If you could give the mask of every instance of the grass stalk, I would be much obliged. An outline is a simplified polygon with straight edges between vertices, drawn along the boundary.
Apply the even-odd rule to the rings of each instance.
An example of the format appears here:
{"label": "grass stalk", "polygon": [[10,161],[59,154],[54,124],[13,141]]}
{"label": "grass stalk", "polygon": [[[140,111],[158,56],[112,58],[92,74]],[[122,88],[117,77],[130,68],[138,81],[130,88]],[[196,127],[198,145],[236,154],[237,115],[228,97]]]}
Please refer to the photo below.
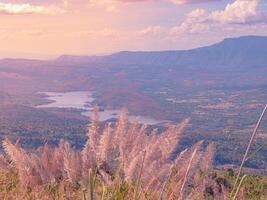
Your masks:
{"label": "grass stalk", "polygon": [[248,175],[244,175],[241,179],[241,180],[238,186],[234,196],[232,200],[235,200],[236,199],[238,194],[243,182],[244,182],[244,180],[247,176]]}
{"label": "grass stalk", "polygon": [[267,105],[265,105],[265,108],[264,108],[260,117],[258,120],[258,121],[255,127],[251,137],[245,153],[240,166],[238,172],[238,174],[236,178],[235,183],[230,196],[232,197],[233,193],[234,192],[237,185],[239,181],[240,175],[241,175],[244,164],[246,162],[248,154],[250,150],[252,144],[256,135],[258,129],[265,114],[267,109]]}
{"label": "grass stalk", "polygon": [[167,184],[170,179],[172,174],[172,170],[174,166],[174,163],[171,168],[169,169],[171,169],[169,174],[161,189],[161,190],[158,200],[162,200],[163,198],[163,194],[165,190]]}
{"label": "grass stalk", "polygon": [[106,188],[104,184],[103,183],[103,188],[101,200],[104,200],[105,198]]}
{"label": "grass stalk", "polygon": [[197,150],[195,149],[192,155],[188,164],[187,168],[183,181],[183,183],[181,187],[179,195],[178,200],[182,199],[184,188],[187,181],[188,176],[193,162],[194,158],[196,154]]}
{"label": "grass stalk", "polygon": [[94,178],[93,174],[92,169],[89,169],[89,177],[90,191],[90,200],[94,200]]}
{"label": "grass stalk", "polygon": [[86,195],[86,189],[83,189],[82,194],[83,194],[83,198],[81,199],[86,200],[87,200]]}
{"label": "grass stalk", "polygon": [[146,151],[144,151],[144,153],[142,161],[140,170],[137,181],[136,186],[134,192],[134,198],[135,200],[138,199],[139,194],[138,193],[141,181],[142,173],[144,165],[144,163],[146,155]]}

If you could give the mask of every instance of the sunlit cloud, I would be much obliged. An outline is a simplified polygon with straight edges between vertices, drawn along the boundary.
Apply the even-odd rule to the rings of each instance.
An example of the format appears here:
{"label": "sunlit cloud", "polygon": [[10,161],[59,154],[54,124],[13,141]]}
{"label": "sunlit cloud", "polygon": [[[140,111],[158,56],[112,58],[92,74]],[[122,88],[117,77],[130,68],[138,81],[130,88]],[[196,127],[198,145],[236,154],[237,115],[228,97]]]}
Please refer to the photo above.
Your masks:
{"label": "sunlit cloud", "polygon": [[58,14],[62,14],[65,12],[64,10],[54,6],[44,6],[34,5],[27,3],[20,4],[14,3],[6,3],[0,2],[0,14],[12,15],[16,15],[33,14],[44,14],[51,15]]}
{"label": "sunlit cloud", "polygon": [[106,38],[110,37],[114,38],[118,37],[120,33],[119,32],[119,31],[113,29],[105,28],[101,30],[89,30],[79,31],[74,33],[74,36],[83,38],[98,37],[108,37]]}
{"label": "sunlit cloud", "polygon": [[163,2],[167,2],[179,5],[186,4],[200,3],[211,2],[222,1],[220,0],[89,0],[89,4],[93,6],[98,5],[100,5],[104,6],[106,11],[109,12],[115,11],[118,7],[118,6],[123,4],[138,3],[150,3]]}
{"label": "sunlit cloud", "polygon": [[[219,0],[109,0],[107,1],[120,2],[128,3],[131,2],[148,2],[167,1],[177,4],[183,4],[198,3],[212,2],[221,1]],[[105,1],[105,0],[101,0],[103,1]],[[100,0],[98,0],[100,1],[102,1]]]}
{"label": "sunlit cloud", "polygon": [[220,0],[168,0],[171,2],[177,4],[185,4],[196,3],[200,3],[211,2],[222,1]]}
{"label": "sunlit cloud", "polygon": [[159,36],[163,34],[164,34],[165,30],[163,27],[157,26],[149,26],[141,30],[137,31],[137,36],[143,36],[141,37],[150,36],[148,37],[155,36]]}
{"label": "sunlit cloud", "polygon": [[251,23],[266,22],[267,17],[266,13],[261,12],[257,10],[260,0],[236,0],[234,3],[230,4],[229,3],[223,11],[215,11],[211,13],[209,17],[212,21],[216,22],[227,23],[231,23],[236,24],[240,23],[242,24]]}
{"label": "sunlit cloud", "polygon": [[0,31],[0,40],[1,46],[0,51],[32,52],[40,54],[60,54],[64,53],[73,54],[85,54],[109,52],[124,50],[154,50],[185,49],[210,44],[218,41],[226,37],[245,35],[267,35],[267,5],[264,0],[169,0],[0,0],[0,20],[1,24]]}
{"label": "sunlit cloud", "polygon": [[173,34],[186,33],[197,33],[211,30],[211,28],[224,28],[227,26],[235,27],[235,25],[252,26],[250,25],[266,23],[267,21],[267,12],[259,11],[258,8],[260,0],[237,0],[232,3],[227,4],[224,10],[217,10],[210,12],[205,9],[198,8],[186,14],[186,18],[179,26],[173,27],[172,32]]}

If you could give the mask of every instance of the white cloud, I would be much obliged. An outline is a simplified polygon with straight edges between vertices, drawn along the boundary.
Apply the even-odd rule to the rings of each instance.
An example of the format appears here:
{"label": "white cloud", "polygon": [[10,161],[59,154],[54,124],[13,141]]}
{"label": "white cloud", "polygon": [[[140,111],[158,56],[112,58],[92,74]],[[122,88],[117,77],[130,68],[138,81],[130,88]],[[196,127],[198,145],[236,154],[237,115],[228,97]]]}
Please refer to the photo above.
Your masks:
{"label": "white cloud", "polygon": [[99,6],[104,8],[106,12],[113,12],[117,10],[118,9],[118,5],[119,3],[123,3],[123,2],[115,0],[89,0],[89,5],[93,7]]}
{"label": "white cloud", "polygon": [[158,36],[163,35],[161,34],[165,31],[164,30],[162,27],[158,26],[149,26],[141,30],[137,31],[137,35],[140,36]]}
{"label": "white cloud", "polygon": [[216,22],[227,23],[249,23],[255,21],[255,19],[260,17],[258,11],[257,13],[257,8],[259,4],[260,0],[236,0],[234,3],[230,4],[229,3],[223,11],[215,11],[211,13],[209,17],[212,21]]}
{"label": "white cloud", "polygon": [[116,10],[118,8],[116,6],[111,4],[112,5],[107,6],[105,10],[108,12],[112,12]]}
{"label": "white cloud", "polygon": [[192,11],[186,15],[186,19],[178,26],[172,28],[170,32],[172,35],[184,33],[195,33],[202,32],[209,29],[209,27],[206,23],[209,17],[209,13],[204,9],[199,9],[199,8]]}
{"label": "white cloud", "polygon": [[85,38],[88,37],[97,37],[101,36],[102,37],[115,38],[119,36],[119,32],[118,31],[113,29],[105,28],[106,29],[98,30],[88,30],[76,32],[75,31],[74,36],[79,37]]}
{"label": "white cloud", "polygon": [[171,2],[177,4],[183,4],[198,3],[213,2],[219,1],[221,0],[168,0]]}
{"label": "white cloud", "polygon": [[46,14],[50,15],[57,14],[61,14],[65,12],[65,11],[59,8],[50,6],[42,6],[32,5],[28,3],[20,4],[8,3],[4,3],[0,2],[0,14],[22,15],[25,14]]}
{"label": "white cloud", "polygon": [[107,12],[111,12],[117,10],[117,7],[118,9],[119,5],[133,3],[144,3],[148,2],[153,3],[161,1],[164,2],[168,2],[179,5],[185,4],[200,3],[211,2],[222,1],[220,0],[89,0],[89,5],[93,6],[97,6],[98,5],[103,6]]}
{"label": "white cloud", "polygon": [[[233,29],[237,25],[249,26],[257,24],[266,24],[267,20],[267,12],[259,11],[258,7],[260,3],[260,0],[237,0],[232,3],[227,4],[224,10],[214,11],[210,12],[204,9],[197,8],[186,15],[186,19],[178,26],[172,28],[171,32],[172,34],[189,33],[198,33],[208,31],[212,29],[222,29],[228,26],[227,29],[231,25]],[[240,26],[237,27],[240,28]]]}

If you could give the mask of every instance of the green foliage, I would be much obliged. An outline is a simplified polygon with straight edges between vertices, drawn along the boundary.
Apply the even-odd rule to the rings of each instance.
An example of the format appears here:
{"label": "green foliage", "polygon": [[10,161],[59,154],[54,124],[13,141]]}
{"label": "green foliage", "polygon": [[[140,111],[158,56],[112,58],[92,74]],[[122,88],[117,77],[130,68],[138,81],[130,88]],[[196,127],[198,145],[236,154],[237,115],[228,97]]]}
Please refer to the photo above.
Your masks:
{"label": "green foliage", "polygon": [[[73,184],[68,182],[68,180],[63,180],[57,183],[43,186],[37,189],[32,189],[25,191],[18,187],[19,185],[19,179],[17,173],[13,172],[0,172],[0,199],[9,199],[16,196],[19,196],[26,200],[37,199],[61,200],[74,199],[88,200],[87,195],[88,193],[90,196],[90,185],[89,183],[86,191],[82,186],[78,187]],[[132,183],[124,181],[119,177],[114,177],[115,181],[110,185],[104,182],[98,178],[93,175],[93,179],[94,187],[93,192],[94,198],[102,200],[110,198],[116,200],[131,199],[135,192],[135,188],[137,183]],[[245,192],[245,200],[266,199],[267,195],[267,177],[263,176],[247,176],[243,183],[242,182],[241,190]],[[231,191],[233,185],[234,179],[228,169],[226,172],[218,172],[214,173],[213,177],[216,181],[216,183],[226,188],[227,191]],[[142,193],[138,199],[143,200],[147,200],[154,199],[152,195],[161,191],[146,190],[148,191],[142,190]],[[216,198],[213,189],[210,187],[205,187],[205,199],[212,199]],[[166,186],[166,191],[168,188]]]}
{"label": "green foliage", "polygon": [[17,174],[18,173],[10,172],[6,173],[4,172],[0,172],[0,191],[7,193],[13,193],[18,187],[19,182],[19,178]]}
{"label": "green foliage", "polygon": [[113,198],[117,200],[124,199],[130,194],[128,193],[132,193],[133,196],[131,185],[130,185],[124,181],[121,182],[116,184],[114,188],[112,189],[111,193]]}
{"label": "green foliage", "polygon": [[247,195],[247,199],[251,199],[252,200],[257,199],[261,199],[261,198],[263,195],[263,193],[266,198],[267,196],[266,197],[267,187],[267,181],[266,177],[262,178],[263,177],[251,176],[249,177],[247,177],[244,181],[243,186],[245,189]]}

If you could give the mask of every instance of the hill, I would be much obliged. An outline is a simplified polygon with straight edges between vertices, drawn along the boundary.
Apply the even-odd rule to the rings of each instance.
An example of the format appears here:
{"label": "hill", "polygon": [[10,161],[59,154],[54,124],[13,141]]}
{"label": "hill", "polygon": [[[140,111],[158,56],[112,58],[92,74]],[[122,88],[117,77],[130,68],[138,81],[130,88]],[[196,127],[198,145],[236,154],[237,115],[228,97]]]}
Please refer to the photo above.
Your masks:
{"label": "hill", "polygon": [[149,65],[158,66],[197,67],[205,68],[226,67],[263,67],[267,66],[266,56],[267,52],[267,36],[244,36],[237,38],[228,38],[219,43],[209,46],[190,50],[176,51],[137,52],[124,51],[105,56],[78,56],[64,55],[58,58],[57,62],[72,64],[76,64],[80,63],[87,64],[130,65]]}
{"label": "hill", "polygon": [[[45,125],[40,130],[40,125],[33,122],[31,129],[24,129],[23,136],[23,143],[40,144],[39,135],[54,143],[54,139],[49,130],[50,126],[56,131],[57,139],[61,137],[68,138],[75,138],[75,146],[80,147],[78,143],[84,139],[84,133],[77,135],[77,123],[85,129],[84,118],[80,119],[76,117],[81,111],[58,109],[54,110],[48,109],[38,110],[35,105],[46,104],[47,100],[39,92],[53,91],[57,92],[80,91],[91,91],[95,99],[93,103],[100,105],[102,109],[120,109],[127,106],[131,115],[149,116],[159,120],[168,120],[173,123],[188,117],[192,117],[192,123],[186,134],[182,138],[180,150],[191,145],[200,139],[215,142],[217,150],[215,156],[216,164],[239,164],[243,152],[259,114],[266,103],[267,95],[267,79],[266,75],[267,65],[266,53],[267,49],[267,37],[259,36],[247,36],[243,37],[226,39],[219,43],[206,47],[183,51],[141,52],[130,52],[126,51],[104,56],[62,56],[55,60],[48,61],[17,59],[8,59],[0,60],[0,105],[10,104],[15,109],[3,109],[0,115],[5,117],[5,124],[1,125],[0,129],[6,130],[6,126],[10,125],[19,120],[26,125],[36,114]],[[266,168],[266,151],[264,147],[254,160],[248,161],[247,166],[255,168]],[[261,128],[261,133],[252,149],[256,150],[267,139],[265,135],[267,128],[265,118]],[[27,114],[19,116],[12,114],[13,118],[7,117],[16,111],[27,109],[31,112],[30,119]],[[63,127],[65,116],[76,115],[72,118],[68,118],[67,129]],[[2,134],[2,138],[10,133],[6,131]],[[18,137],[21,132],[17,131],[14,137]],[[35,141],[31,140],[33,134],[36,134]],[[46,117],[50,115],[51,121]]]}

